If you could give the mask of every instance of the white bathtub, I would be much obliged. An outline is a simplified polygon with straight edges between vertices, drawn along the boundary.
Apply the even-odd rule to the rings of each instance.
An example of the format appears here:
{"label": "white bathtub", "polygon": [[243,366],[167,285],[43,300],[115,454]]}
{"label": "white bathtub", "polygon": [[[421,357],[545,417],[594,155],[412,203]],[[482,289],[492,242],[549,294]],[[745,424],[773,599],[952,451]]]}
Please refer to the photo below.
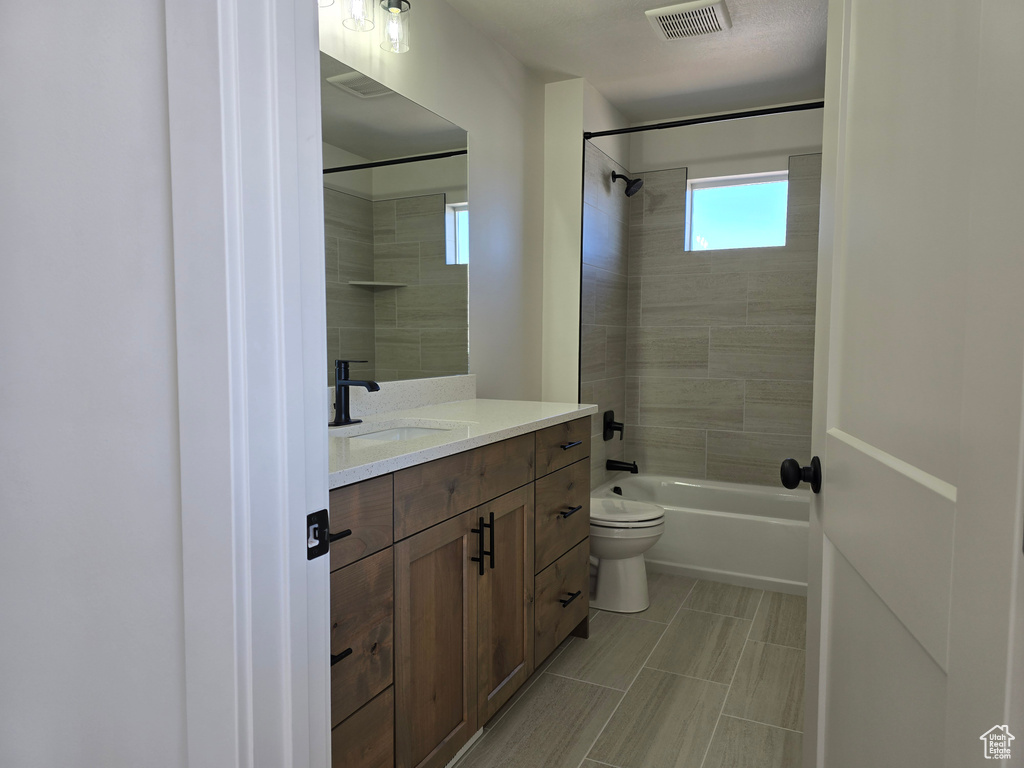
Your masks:
{"label": "white bathtub", "polygon": [[806,595],[809,504],[809,494],[805,491],[794,492],[739,484],[651,475],[622,476],[592,491],[593,497],[614,496],[613,487],[620,487],[623,498],[652,502],[665,508],[665,533],[656,545],[646,553],[649,569],[796,594]]}

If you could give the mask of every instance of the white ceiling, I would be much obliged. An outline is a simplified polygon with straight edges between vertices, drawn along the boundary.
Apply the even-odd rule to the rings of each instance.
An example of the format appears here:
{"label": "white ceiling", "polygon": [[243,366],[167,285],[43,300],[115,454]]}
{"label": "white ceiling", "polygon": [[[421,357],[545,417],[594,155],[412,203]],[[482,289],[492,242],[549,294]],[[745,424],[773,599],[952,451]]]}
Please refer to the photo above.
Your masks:
{"label": "white ceiling", "polygon": [[673,0],[447,0],[464,17],[548,82],[583,76],[633,123],[819,99],[823,97],[827,0],[725,0],[732,22],[732,29],[700,37],[667,42],[658,37],[643,11],[677,3]]}
{"label": "white ceiling", "polygon": [[320,51],[321,77],[321,112],[323,141],[372,161],[467,148],[467,132],[410,100],[394,92],[379,97],[363,98],[349,94],[325,81],[328,77],[355,71]]}

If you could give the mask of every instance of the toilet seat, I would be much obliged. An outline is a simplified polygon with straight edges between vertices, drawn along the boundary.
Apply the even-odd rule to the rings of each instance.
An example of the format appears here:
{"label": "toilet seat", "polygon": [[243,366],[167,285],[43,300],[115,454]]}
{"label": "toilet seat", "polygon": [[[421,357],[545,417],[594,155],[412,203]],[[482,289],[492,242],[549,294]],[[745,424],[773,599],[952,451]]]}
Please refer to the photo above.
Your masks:
{"label": "toilet seat", "polygon": [[612,529],[639,528],[651,528],[663,524],[665,514],[663,508],[652,503],[616,498],[593,498],[591,502],[590,522],[593,527]]}

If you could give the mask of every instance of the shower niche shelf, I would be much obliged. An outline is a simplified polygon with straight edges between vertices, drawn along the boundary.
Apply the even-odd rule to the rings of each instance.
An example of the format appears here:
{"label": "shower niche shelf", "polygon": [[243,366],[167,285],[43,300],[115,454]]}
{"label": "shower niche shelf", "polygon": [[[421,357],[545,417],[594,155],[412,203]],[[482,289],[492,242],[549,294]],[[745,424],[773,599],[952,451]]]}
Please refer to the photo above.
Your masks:
{"label": "shower niche shelf", "polygon": [[394,288],[407,287],[409,284],[395,282],[375,281],[348,281],[349,285],[359,286],[373,288]]}

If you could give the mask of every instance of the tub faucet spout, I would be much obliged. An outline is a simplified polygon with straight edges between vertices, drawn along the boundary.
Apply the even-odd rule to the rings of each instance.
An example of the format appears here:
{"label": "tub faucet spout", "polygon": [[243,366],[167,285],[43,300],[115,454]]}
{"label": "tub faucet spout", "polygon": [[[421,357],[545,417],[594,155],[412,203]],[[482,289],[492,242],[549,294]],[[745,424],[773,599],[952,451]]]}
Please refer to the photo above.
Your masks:
{"label": "tub faucet spout", "polygon": [[606,470],[611,471],[626,471],[632,474],[638,474],[639,470],[636,462],[627,462],[610,459],[606,461]]}

